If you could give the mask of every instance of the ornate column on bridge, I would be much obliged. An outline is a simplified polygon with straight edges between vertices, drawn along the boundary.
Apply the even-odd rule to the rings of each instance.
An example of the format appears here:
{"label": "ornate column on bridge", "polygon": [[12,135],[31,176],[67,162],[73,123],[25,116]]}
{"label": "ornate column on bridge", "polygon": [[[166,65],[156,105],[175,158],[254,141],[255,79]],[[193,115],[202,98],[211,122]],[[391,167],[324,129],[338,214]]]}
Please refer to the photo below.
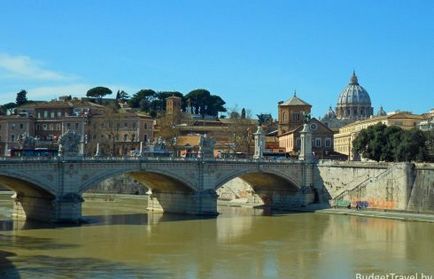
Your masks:
{"label": "ornate column on bridge", "polygon": [[312,161],[312,136],[309,125],[308,123],[304,123],[303,129],[300,133],[301,145],[299,157],[299,160],[310,162]]}
{"label": "ornate column on bridge", "polygon": [[313,167],[312,144],[312,135],[309,123],[310,117],[311,116],[307,115],[303,129],[300,133],[301,143],[300,153],[299,156],[299,160],[304,161],[303,170],[303,180],[302,191],[304,195],[305,203],[306,205],[311,203],[315,200],[314,195],[315,190],[313,183]]}
{"label": "ornate column on bridge", "polygon": [[256,132],[254,133],[255,143],[255,149],[253,158],[255,159],[259,159],[263,158],[263,153],[265,149],[265,134],[261,126],[258,126],[258,128]]}
{"label": "ornate column on bridge", "polygon": [[79,149],[80,147],[81,135],[72,130],[69,130],[60,136],[58,143],[59,141],[59,146],[58,155],[63,157],[66,158],[72,158],[81,157],[80,151]]}

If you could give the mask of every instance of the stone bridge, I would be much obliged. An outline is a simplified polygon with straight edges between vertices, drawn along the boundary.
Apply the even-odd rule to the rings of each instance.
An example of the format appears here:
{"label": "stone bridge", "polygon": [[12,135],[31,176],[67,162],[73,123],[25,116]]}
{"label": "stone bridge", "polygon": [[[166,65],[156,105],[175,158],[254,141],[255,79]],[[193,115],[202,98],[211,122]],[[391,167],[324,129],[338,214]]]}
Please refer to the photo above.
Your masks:
{"label": "stone bridge", "polygon": [[273,161],[260,159],[252,160],[243,159],[237,160],[154,158],[135,157],[121,158],[91,158],[63,159],[59,157],[54,159],[9,158],[0,160],[0,184],[16,192],[14,196],[14,206],[13,215],[18,218],[25,218],[45,221],[64,222],[78,222],[81,217],[82,194],[105,179],[122,174],[127,174],[150,189],[148,200],[148,209],[152,210],[187,214],[210,215],[217,215],[217,197],[216,190],[231,179],[239,177],[247,181],[271,208],[288,209],[304,206],[318,200],[318,193],[322,193],[322,185],[314,186],[314,164],[308,161],[299,161],[291,160]]}

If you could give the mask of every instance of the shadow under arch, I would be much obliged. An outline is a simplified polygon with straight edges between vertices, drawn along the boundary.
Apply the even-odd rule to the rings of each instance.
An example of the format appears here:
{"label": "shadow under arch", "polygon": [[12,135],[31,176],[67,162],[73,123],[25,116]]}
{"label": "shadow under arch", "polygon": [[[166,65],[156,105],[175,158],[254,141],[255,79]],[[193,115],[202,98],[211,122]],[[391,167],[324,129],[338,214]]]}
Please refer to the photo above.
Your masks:
{"label": "shadow under arch", "polygon": [[217,182],[215,189],[216,190],[218,189],[228,182],[236,178],[240,178],[247,182],[255,190],[272,190],[281,191],[298,192],[301,187],[289,177],[286,177],[278,173],[267,171],[260,171],[256,169],[252,170],[250,169],[246,169],[234,173]]}
{"label": "shadow under arch", "polygon": [[81,187],[80,194],[92,188],[102,181],[119,175],[124,174],[130,177],[139,184],[151,190],[147,195],[145,203],[147,211],[164,212],[187,214],[195,214],[198,210],[197,202],[195,198],[197,193],[196,189],[189,183],[183,181],[174,174],[170,173],[169,171],[128,169],[130,170],[126,170],[113,172],[106,172],[91,180],[93,183],[89,182]]}
{"label": "shadow under arch", "polygon": [[19,178],[13,175],[0,173],[0,184],[6,188],[15,192],[12,198],[14,203],[12,215],[12,218],[24,220],[26,219],[41,220],[45,221],[51,219],[51,217],[54,213],[54,208],[53,201],[56,197],[55,193],[47,189],[49,187],[39,185],[31,182],[23,178]]}
{"label": "shadow under arch", "polygon": [[192,192],[196,190],[190,183],[184,181],[180,178],[166,172],[154,170],[143,170],[132,169],[128,170],[124,170],[112,171],[105,172],[94,177],[89,181],[83,184],[80,188],[80,193],[83,193],[102,182],[108,179],[118,176],[123,175],[127,175],[131,177],[138,182],[144,186],[150,189],[154,192],[184,192],[188,193]]}
{"label": "shadow under arch", "polygon": [[255,194],[261,198],[264,206],[278,209],[287,210],[293,208],[298,207],[303,205],[300,194],[301,187],[299,186],[290,178],[278,173],[268,171],[264,171],[256,169],[245,169],[231,174],[218,182],[215,188],[216,191],[225,184],[236,178],[240,178],[252,188]]}

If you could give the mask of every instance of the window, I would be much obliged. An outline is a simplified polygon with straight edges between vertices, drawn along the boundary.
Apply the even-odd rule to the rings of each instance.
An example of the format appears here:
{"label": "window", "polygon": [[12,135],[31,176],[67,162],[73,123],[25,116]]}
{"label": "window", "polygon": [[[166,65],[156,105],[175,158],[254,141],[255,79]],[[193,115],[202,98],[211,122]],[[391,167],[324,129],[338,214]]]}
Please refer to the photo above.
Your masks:
{"label": "window", "polygon": [[282,114],[283,123],[284,122],[285,122],[286,119],[286,115],[284,111]]}
{"label": "window", "polygon": [[135,134],[132,134],[131,139],[132,142],[136,141],[135,140]]}
{"label": "window", "polygon": [[58,111],[57,114],[58,117],[61,117],[62,116],[62,112],[60,111]]}
{"label": "window", "polygon": [[301,144],[301,139],[299,138],[296,139],[296,144],[297,148],[300,148]]}
{"label": "window", "polygon": [[326,138],[325,141],[325,147],[331,147],[331,139],[330,138]]}
{"label": "window", "polygon": [[13,123],[12,122],[11,129],[15,129],[16,125],[17,124]]}
{"label": "window", "polygon": [[[144,142],[146,143],[148,139],[146,133],[144,136]],[[146,125],[146,124],[145,123],[145,125]]]}
{"label": "window", "polygon": [[21,123],[20,125],[20,129],[24,129],[24,124]]}
{"label": "window", "polygon": [[54,118],[55,116],[55,112],[51,112],[50,115],[51,118]]}
{"label": "window", "polygon": [[47,130],[48,127],[47,124],[43,124],[43,130]]}
{"label": "window", "polygon": [[67,123],[67,129],[70,129],[71,125],[71,123]]}
{"label": "window", "polygon": [[128,127],[128,123],[126,121],[124,124],[125,129],[126,128]]}
{"label": "window", "polygon": [[12,134],[11,137],[11,142],[14,142],[15,140],[15,135]]}
{"label": "window", "polygon": [[77,131],[79,127],[79,123],[75,123],[75,128]]}
{"label": "window", "polygon": [[315,147],[321,147],[321,138],[316,138],[315,141]]}
{"label": "window", "polygon": [[48,118],[48,111],[44,111],[44,118]]}
{"label": "window", "polygon": [[128,139],[128,135],[126,133],[124,136],[124,141],[125,143]]}
{"label": "window", "polygon": [[134,121],[132,125],[134,130],[135,128],[136,130],[136,123]]}
{"label": "window", "polygon": [[41,118],[41,113],[39,111],[37,114],[37,118]]}
{"label": "window", "polygon": [[147,123],[144,123],[144,129],[147,129]]}

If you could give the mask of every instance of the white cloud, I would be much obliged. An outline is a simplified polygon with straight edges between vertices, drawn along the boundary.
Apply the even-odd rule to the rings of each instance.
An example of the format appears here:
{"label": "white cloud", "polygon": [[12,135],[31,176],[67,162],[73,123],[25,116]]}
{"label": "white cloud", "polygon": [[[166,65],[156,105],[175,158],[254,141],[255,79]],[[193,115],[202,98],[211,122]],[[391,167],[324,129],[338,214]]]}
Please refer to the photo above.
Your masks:
{"label": "white cloud", "polygon": [[0,53],[0,77],[7,78],[17,78],[35,80],[58,81],[63,80],[67,80],[77,78],[72,75],[66,75],[61,73],[46,69],[44,69],[42,63],[31,58],[27,56],[15,56],[4,53]]}

